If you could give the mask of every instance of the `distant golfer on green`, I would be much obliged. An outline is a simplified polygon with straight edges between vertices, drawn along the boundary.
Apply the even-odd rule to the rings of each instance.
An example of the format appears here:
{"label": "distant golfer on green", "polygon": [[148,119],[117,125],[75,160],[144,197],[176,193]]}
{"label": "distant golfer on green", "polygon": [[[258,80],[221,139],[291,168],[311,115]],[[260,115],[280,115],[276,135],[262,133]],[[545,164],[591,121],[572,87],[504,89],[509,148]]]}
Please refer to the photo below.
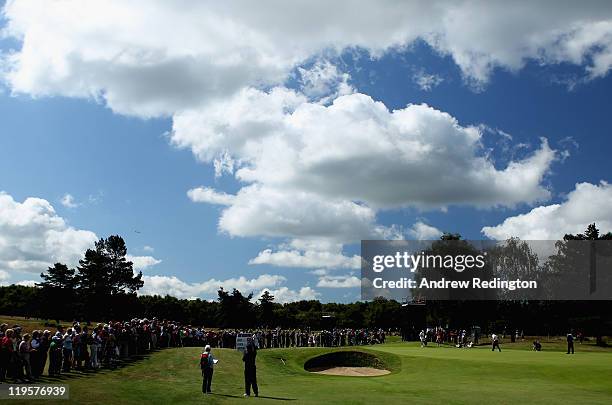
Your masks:
{"label": "distant golfer on green", "polygon": [[571,332],[567,334],[567,354],[570,354],[570,350],[572,355],[573,353],[574,355],[574,338],[572,333]]}
{"label": "distant golfer on green", "polygon": [[492,351],[496,351],[495,350],[496,347],[501,353],[501,348],[500,348],[498,335],[494,334],[491,335],[492,343]]}

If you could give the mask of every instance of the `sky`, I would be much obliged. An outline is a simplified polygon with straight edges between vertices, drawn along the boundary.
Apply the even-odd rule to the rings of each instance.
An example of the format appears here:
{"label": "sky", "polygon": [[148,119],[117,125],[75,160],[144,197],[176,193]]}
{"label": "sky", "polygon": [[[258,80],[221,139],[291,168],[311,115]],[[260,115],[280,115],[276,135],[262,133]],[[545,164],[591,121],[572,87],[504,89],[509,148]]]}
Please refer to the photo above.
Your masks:
{"label": "sky", "polygon": [[0,282],[32,285],[47,267],[58,260],[73,266],[96,239],[115,234],[123,236],[136,269],[143,272],[145,281],[141,294],[170,294],[182,298],[214,299],[219,285],[259,296],[266,289],[283,302],[307,299],[346,302],[359,300],[359,242],[364,239],[437,239],[442,232],[460,233],[465,239],[554,239],[583,230],[594,221],[602,231],[612,231],[612,189],[610,175],[612,84],[612,5],[608,2],[438,2],[416,3],[385,1],[370,4],[338,2],[263,3],[255,8],[251,2],[65,1],[2,1],[0,48]]}

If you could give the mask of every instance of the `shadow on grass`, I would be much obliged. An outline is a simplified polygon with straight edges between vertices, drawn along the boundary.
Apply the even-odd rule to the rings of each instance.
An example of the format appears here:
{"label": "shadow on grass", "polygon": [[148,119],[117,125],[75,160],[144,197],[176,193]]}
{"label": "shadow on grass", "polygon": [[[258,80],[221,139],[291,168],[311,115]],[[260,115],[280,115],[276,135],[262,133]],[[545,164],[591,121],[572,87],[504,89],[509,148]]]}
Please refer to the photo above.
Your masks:
{"label": "shadow on grass", "polygon": [[60,374],[50,375],[44,375],[37,378],[35,383],[48,383],[66,381],[81,378],[89,378],[98,375],[104,375],[129,366],[149,358],[154,353],[160,350],[153,350],[146,354],[132,356],[128,358],[117,361],[113,366],[107,365],[97,370],[84,368],[80,369],[73,369],[69,372],[63,372]]}
{"label": "shadow on grass", "polygon": [[[271,399],[271,400],[288,401],[293,401],[298,399],[296,398],[287,398],[277,397],[265,396],[259,395],[258,398]],[[243,398],[243,395],[233,395],[227,394],[213,393],[208,394],[210,395],[223,397],[238,398]]]}
{"label": "shadow on grass", "polygon": [[287,398],[277,397],[265,396],[259,395],[259,398],[263,398],[267,399],[285,401],[293,401],[298,399],[296,398]]}

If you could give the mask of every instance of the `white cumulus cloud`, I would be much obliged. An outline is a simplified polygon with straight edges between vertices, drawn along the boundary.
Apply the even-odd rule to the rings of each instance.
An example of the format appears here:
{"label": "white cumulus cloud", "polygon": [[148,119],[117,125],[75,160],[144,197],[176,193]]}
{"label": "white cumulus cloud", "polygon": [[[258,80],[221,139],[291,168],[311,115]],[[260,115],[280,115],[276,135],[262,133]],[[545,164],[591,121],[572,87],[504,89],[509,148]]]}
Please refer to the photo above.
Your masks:
{"label": "white cumulus cloud", "polygon": [[40,273],[56,262],[61,262],[71,266],[76,265],[86,249],[92,247],[97,238],[94,232],[76,229],[68,225],[62,217],[58,216],[53,207],[47,200],[30,197],[21,202],[16,201],[8,193],[0,192],[0,270],[11,272],[15,271]]}
{"label": "white cumulus cloud", "polygon": [[589,77],[605,76],[612,65],[612,8],[608,2],[568,2],[548,1],[528,2],[443,0],[426,2],[381,1],[369,2],[335,1],[262,2],[242,1],[221,2],[205,1],[182,3],[146,0],[92,1],[8,0],[2,10],[7,23],[4,34],[17,39],[20,46],[5,55],[4,69],[6,81],[14,92],[40,96],[59,95],[100,99],[117,112],[145,116],[169,115],[233,93],[247,86],[271,86],[284,83],[293,69],[325,52],[337,52],[349,48],[365,49],[375,58],[389,50],[408,47],[417,40],[425,41],[439,53],[452,58],[468,80],[479,85],[485,84],[496,67],[517,72],[531,59],[543,64],[566,62],[582,66]]}
{"label": "white cumulus cloud", "polygon": [[207,187],[199,187],[192,189],[188,190],[187,194],[191,201],[196,202],[208,203],[218,205],[232,205],[235,199],[235,196],[223,192],[219,192],[211,188]]}
{"label": "white cumulus cloud", "polygon": [[357,288],[361,286],[361,280],[357,277],[353,275],[323,275],[319,277],[317,287],[328,288]]}
{"label": "white cumulus cloud", "polygon": [[163,261],[158,259],[152,256],[137,256],[127,255],[125,258],[133,263],[133,267],[135,271],[144,271],[151,267],[157,265]]}
{"label": "white cumulus cloud", "polygon": [[288,250],[274,251],[267,249],[258,254],[258,256],[250,260],[248,264],[266,264],[284,267],[313,268],[325,267],[326,268],[345,268],[358,269],[360,266],[360,256],[356,255],[349,257],[337,252],[333,252],[309,250],[303,252],[298,250]]}
{"label": "white cumulus cloud", "polygon": [[[209,162],[217,153],[228,152],[244,163],[234,174],[239,181],[257,184],[240,190],[222,221],[230,225],[228,217],[249,210],[261,211],[254,201],[269,206],[274,201],[281,203],[286,195],[295,194],[291,200],[303,200],[320,206],[330,205],[363,217],[368,207],[403,207],[438,208],[453,204],[465,204],[485,207],[537,202],[549,198],[549,192],[540,184],[556,155],[545,140],[527,159],[510,162],[506,167],[498,169],[487,156],[481,145],[482,130],[476,126],[462,126],[450,115],[426,105],[409,105],[402,109],[389,111],[384,104],[359,93],[339,97],[329,106],[306,102],[298,94],[286,89],[276,89],[268,93],[252,89],[234,98],[222,111],[207,108],[175,117],[172,138],[176,145],[191,148],[199,158]],[[257,109],[250,114],[241,114],[246,106],[256,102]],[[350,201],[361,201],[367,205],[346,205]],[[249,203],[242,202],[248,197]]]}
{"label": "white cumulus cloud", "polygon": [[442,235],[442,231],[437,228],[427,224],[421,221],[417,221],[408,231],[408,235],[412,237],[417,240],[429,240],[438,239]]}
{"label": "white cumulus cloud", "polygon": [[203,282],[188,283],[175,276],[156,275],[152,276],[144,276],[144,287],[139,291],[139,295],[164,295],[168,294],[179,298],[190,299],[196,298],[217,299],[217,291],[222,287],[226,290],[238,289],[243,294],[253,293],[253,300],[257,300],[266,290],[275,296],[275,301],[281,303],[297,301],[318,299],[321,294],[309,286],[305,286],[295,290],[283,285],[287,280],[284,276],[264,274],[250,280],[243,276],[221,280],[212,278]]}
{"label": "white cumulus cloud", "polygon": [[264,289],[260,292],[258,296],[261,296],[266,290],[275,297],[275,302],[282,303],[292,302],[304,300],[315,300],[319,298],[321,294],[319,292],[308,286],[301,287],[299,290],[292,290],[285,286],[275,289]]}
{"label": "white cumulus cloud", "polygon": [[356,90],[349,84],[350,74],[340,72],[337,66],[326,60],[319,60],[309,69],[298,67],[300,87],[301,92],[310,98],[319,102],[317,103],[325,103],[342,95],[353,93]]}
{"label": "white cumulus cloud", "polygon": [[[390,208],[415,207],[422,210],[443,209],[450,205],[465,205],[479,207],[515,206],[522,203],[530,204],[549,199],[550,194],[543,181],[557,155],[544,138],[539,147],[524,159],[511,161],[503,167],[497,167],[482,146],[482,126],[463,126],[450,115],[425,105],[411,105],[390,112],[385,105],[366,95],[355,93],[339,97],[330,106],[308,101],[301,93],[284,88],[274,88],[267,92],[254,89],[245,90],[219,107],[199,109],[174,117],[171,139],[179,147],[189,147],[200,160],[211,163],[220,154],[231,155],[235,165],[233,175],[243,186],[234,196],[204,186],[187,192],[193,201],[224,205],[219,222],[219,230],[232,236],[287,238],[291,240],[317,240],[339,245],[332,250],[308,247],[262,251],[251,263],[296,267],[350,267],[344,263],[358,260],[342,255],[342,244],[354,243],[362,239],[399,239],[404,233],[395,226],[382,226],[377,221],[377,212]],[[417,223],[406,234],[414,238],[437,238],[441,231],[423,223]]]}
{"label": "white cumulus cloud", "polygon": [[575,189],[569,193],[564,201],[558,204],[544,205],[534,208],[527,213],[507,218],[500,225],[484,227],[481,231],[489,238],[503,240],[513,237],[519,237],[525,240],[557,240],[569,233],[575,234],[583,232],[589,224],[595,223],[602,232],[612,232],[612,185],[603,181],[599,184],[583,183],[576,184]]}

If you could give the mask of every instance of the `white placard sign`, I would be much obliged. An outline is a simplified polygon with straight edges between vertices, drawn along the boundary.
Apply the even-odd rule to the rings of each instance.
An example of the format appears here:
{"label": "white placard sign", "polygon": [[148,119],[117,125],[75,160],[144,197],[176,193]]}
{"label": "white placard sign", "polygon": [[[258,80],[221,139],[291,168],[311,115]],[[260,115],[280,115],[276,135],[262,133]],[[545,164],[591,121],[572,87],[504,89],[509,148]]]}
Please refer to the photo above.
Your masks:
{"label": "white placard sign", "polygon": [[236,337],[236,349],[239,351],[244,352],[250,338],[252,341],[252,334],[246,333],[238,333]]}

